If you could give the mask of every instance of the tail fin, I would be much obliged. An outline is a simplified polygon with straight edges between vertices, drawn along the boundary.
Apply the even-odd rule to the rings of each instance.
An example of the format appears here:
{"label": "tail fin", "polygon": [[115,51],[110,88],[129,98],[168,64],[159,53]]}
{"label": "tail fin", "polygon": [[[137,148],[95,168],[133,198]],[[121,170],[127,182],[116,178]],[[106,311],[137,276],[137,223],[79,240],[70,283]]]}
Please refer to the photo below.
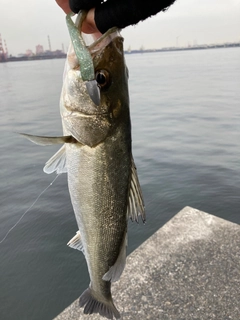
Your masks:
{"label": "tail fin", "polygon": [[92,294],[92,292],[90,288],[88,288],[88,289],[84,291],[80,297],[79,302],[80,307],[84,307],[84,314],[89,314],[98,313],[102,316],[107,318],[108,319],[113,319],[113,315],[117,320],[121,318],[120,314],[116,308],[111,300],[110,301],[102,302],[98,301]]}

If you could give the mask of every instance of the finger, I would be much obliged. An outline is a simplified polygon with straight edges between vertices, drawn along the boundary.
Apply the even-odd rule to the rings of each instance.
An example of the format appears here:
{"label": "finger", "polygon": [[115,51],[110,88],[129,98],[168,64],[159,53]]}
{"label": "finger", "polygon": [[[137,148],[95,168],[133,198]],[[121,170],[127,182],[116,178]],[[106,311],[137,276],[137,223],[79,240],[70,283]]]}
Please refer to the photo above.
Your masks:
{"label": "finger", "polygon": [[83,22],[81,31],[88,34],[96,34],[96,37],[100,37],[101,35],[101,34],[98,30],[95,23],[95,9],[93,8],[88,11],[86,18]]}
{"label": "finger", "polygon": [[66,14],[70,13],[71,11],[69,4],[69,1],[67,0],[55,0],[56,2],[62,9]]}
{"label": "finger", "polygon": [[102,2],[102,0],[69,0],[69,4],[72,11],[72,12],[77,13],[81,10],[89,10]]}

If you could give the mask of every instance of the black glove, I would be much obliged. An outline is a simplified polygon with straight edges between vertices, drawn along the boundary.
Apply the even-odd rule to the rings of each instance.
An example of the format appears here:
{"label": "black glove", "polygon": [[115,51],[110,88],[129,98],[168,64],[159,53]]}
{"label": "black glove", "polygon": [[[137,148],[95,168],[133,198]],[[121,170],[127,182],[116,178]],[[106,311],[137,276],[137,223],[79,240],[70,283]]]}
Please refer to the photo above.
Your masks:
{"label": "black glove", "polygon": [[144,20],[152,15],[154,15],[160,11],[164,11],[171,5],[176,1],[174,0],[149,0],[145,1],[135,0],[108,0],[104,2],[101,0],[69,0],[69,4],[71,9],[74,13],[78,13],[80,9],[81,10],[88,10],[95,7],[95,22],[98,29],[101,33],[105,33],[109,28],[114,27],[123,28],[130,25],[138,23],[140,20]]}
{"label": "black glove", "polygon": [[94,8],[98,5],[101,4],[102,1],[100,0],[69,0],[69,5],[72,12],[77,13],[81,10],[91,10],[89,9]]}

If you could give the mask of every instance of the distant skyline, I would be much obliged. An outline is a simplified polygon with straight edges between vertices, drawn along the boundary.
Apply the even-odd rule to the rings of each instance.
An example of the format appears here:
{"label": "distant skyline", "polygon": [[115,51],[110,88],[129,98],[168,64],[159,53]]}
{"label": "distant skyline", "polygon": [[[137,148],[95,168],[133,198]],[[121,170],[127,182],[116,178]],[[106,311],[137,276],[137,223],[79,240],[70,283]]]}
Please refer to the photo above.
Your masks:
{"label": "distant skyline", "polygon": [[[240,0],[200,0],[177,0],[166,12],[162,12],[136,25],[125,28],[121,33],[125,39],[124,44],[126,50],[130,47],[133,49],[138,49],[143,46],[146,49],[150,49],[166,47],[195,45],[200,44],[224,43],[229,42],[240,42]],[[54,0],[43,0],[39,1],[25,0],[20,1],[12,0],[1,0],[0,21],[0,32],[3,40],[6,40],[9,54],[16,55],[20,53],[24,53],[29,49],[35,52],[36,46],[40,44],[47,50],[49,49],[48,40],[48,36],[50,37],[52,50],[62,49],[62,43],[66,49],[69,43],[69,37],[65,21],[65,15],[57,5]]]}

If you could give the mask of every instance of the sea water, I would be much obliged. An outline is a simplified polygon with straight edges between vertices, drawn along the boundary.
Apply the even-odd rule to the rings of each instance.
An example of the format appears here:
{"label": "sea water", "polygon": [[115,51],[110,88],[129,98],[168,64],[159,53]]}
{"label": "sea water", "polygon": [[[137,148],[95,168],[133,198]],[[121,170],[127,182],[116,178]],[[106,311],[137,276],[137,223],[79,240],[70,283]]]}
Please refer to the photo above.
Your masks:
{"label": "sea water", "polygon": [[[218,49],[147,53],[139,54],[127,54],[126,59],[130,74],[129,83],[131,106],[133,152],[144,197],[147,216],[147,225],[133,223],[129,224],[129,254],[185,206],[191,206],[236,223],[240,223],[240,57],[240,48]],[[52,319],[79,296],[88,287],[89,279],[86,264],[82,253],[69,248],[65,245],[75,234],[77,227],[68,192],[66,174],[62,174],[57,179],[39,199],[32,209],[27,212],[16,228],[11,231],[5,241],[0,244],[0,319],[17,320],[45,320]],[[45,175],[42,170],[45,162],[58,150],[58,146],[41,147],[33,144],[21,137],[16,132],[44,135],[61,135],[62,131],[59,110],[59,98],[61,90],[64,60],[47,60],[43,61],[17,62],[0,64],[0,131],[1,135],[0,152],[0,241],[39,195],[55,178],[55,174]]]}

